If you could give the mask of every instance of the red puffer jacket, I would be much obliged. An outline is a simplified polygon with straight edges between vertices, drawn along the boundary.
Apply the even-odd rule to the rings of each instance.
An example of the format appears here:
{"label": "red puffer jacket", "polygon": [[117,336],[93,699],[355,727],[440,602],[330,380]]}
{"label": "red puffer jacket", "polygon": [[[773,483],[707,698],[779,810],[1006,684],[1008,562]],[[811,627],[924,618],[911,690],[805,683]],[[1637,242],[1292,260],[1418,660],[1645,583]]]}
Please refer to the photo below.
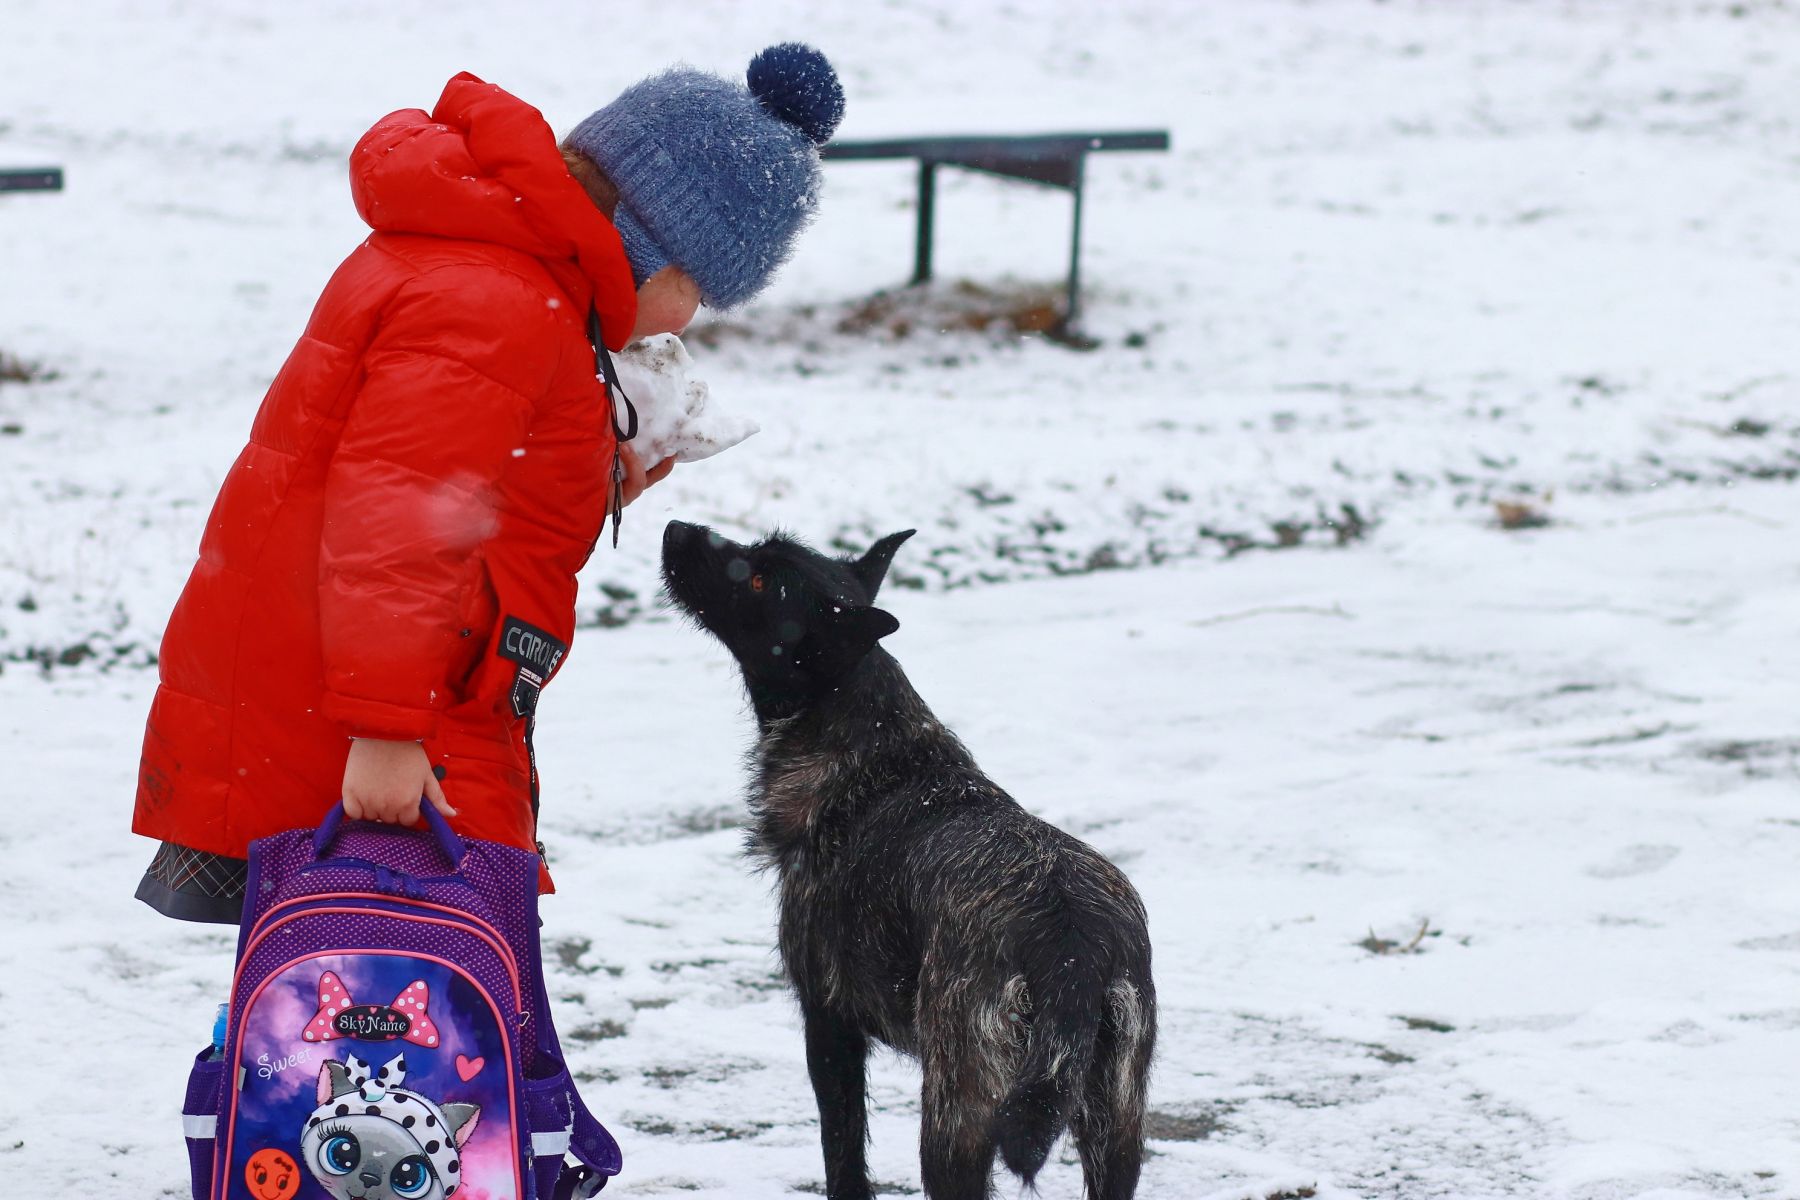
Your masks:
{"label": "red puffer jacket", "polygon": [[225,480],[203,535],[198,562],[167,625],[141,764],[133,827],[139,834],[240,857],[251,839],[317,822],[339,794],[350,735],[423,740],[466,834],[530,848],[535,840],[535,780],[526,732],[539,687],[562,663],[572,638],[576,577],[603,525],[614,439],[585,319],[595,309],[607,345],[621,348],[635,320],[636,290],[616,231],[565,168],[551,131],[535,108],[466,73],[450,81],[433,113],[406,109],[383,118],[356,146],[349,165],[354,202],[374,232],[337,270],[257,414],[248,443]]}

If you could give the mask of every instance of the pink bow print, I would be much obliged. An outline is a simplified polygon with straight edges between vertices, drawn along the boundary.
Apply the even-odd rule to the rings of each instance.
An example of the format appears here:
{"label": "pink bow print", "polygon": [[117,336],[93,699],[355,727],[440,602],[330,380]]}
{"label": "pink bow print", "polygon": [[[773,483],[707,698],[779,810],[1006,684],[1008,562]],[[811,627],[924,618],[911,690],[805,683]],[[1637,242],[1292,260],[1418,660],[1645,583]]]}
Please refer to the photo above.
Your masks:
{"label": "pink bow print", "polygon": [[[309,1042],[321,1042],[347,1037],[370,1041],[389,1041],[400,1038],[421,1046],[435,1048],[440,1040],[437,1028],[427,1013],[429,990],[425,982],[416,979],[385,1009],[372,1005],[356,1005],[335,973],[326,970],[319,980],[319,1008],[303,1033],[303,1039]],[[345,1013],[350,1015],[350,1029],[340,1028],[340,1019]],[[406,1028],[402,1031],[396,1017],[405,1019]]]}

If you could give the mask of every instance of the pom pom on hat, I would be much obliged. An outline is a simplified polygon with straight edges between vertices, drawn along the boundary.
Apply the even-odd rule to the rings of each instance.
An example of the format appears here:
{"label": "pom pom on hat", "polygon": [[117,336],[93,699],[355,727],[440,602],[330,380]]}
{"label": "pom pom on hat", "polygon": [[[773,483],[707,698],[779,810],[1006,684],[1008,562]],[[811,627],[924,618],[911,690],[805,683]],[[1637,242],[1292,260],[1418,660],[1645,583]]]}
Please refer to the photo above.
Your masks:
{"label": "pom pom on hat", "polygon": [[768,47],[753,58],[746,73],[747,86],[760,103],[768,112],[800,130],[817,146],[827,143],[844,116],[845,98],[842,86],[827,58],[814,47],[792,42]]}

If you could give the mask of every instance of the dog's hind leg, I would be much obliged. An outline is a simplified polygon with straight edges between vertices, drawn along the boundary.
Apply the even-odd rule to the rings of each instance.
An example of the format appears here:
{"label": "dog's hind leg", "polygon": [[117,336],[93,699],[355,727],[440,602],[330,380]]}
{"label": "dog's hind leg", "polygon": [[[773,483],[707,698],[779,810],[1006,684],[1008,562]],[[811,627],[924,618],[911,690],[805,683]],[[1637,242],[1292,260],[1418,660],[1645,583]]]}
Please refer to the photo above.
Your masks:
{"label": "dog's hind leg", "polygon": [[808,1069],[820,1115],[821,1138],[826,1172],[826,1195],[829,1200],[871,1200],[873,1193],[866,1169],[866,1060],[869,1046],[865,1033],[821,1006],[804,1005],[803,1012]]}
{"label": "dog's hind leg", "polygon": [[1143,1127],[1147,1096],[1147,1082],[1155,1035],[1155,1004],[1153,995],[1121,980],[1108,989],[1106,1014],[1096,1039],[1094,1058],[1083,1081],[1080,1102],[1071,1120],[1071,1132],[1082,1162],[1087,1200],[1131,1200],[1137,1188],[1144,1149]]}
{"label": "dog's hind leg", "polygon": [[1009,1031],[992,1003],[982,1003],[981,989],[970,987],[968,976],[945,988],[920,989],[933,1000],[919,1016],[920,1055],[924,1078],[922,1101],[921,1150],[922,1183],[928,1200],[987,1200],[991,1195],[991,1174],[997,1151],[993,1128],[995,1114],[1017,1057]]}
{"label": "dog's hind leg", "polygon": [[921,1174],[926,1200],[987,1200],[992,1195],[991,1176],[997,1150],[989,1128],[995,1107],[992,1097],[976,1098],[966,1093],[967,1078],[957,1079],[955,1064],[927,1063],[921,1129]]}

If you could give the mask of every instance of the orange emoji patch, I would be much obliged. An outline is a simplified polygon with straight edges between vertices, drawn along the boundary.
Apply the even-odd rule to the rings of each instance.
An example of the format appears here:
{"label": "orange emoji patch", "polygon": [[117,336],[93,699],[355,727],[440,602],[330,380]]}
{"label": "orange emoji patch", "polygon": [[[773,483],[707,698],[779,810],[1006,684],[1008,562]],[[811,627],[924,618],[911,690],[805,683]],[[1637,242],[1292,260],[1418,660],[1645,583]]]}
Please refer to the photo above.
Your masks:
{"label": "orange emoji patch", "polygon": [[259,1200],[289,1200],[299,1191],[300,1175],[296,1162],[289,1154],[275,1148],[265,1148],[252,1155],[245,1167],[245,1179],[252,1195]]}

